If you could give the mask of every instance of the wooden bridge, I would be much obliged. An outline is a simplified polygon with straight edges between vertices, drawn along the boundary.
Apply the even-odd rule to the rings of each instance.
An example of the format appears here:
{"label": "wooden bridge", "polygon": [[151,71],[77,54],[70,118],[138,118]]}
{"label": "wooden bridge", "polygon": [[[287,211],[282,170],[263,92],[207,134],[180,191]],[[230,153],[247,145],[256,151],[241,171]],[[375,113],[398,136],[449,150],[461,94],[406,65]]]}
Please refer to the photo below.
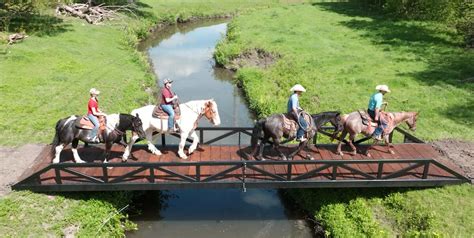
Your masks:
{"label": "wooden bridge", "polygon": [[[458,168],[446,161],[440,162],[441,155],[429,145],[400,129],[395,130],[403,136],[404,143],[394,144],[395,155],[389,154],[383,146],[373,146],[370,150],[372,159],[360,154],[355,156],[347,155],[341,156],[335,154],[336,147],[332,145],[315,145],[308,152],[316,159],[307,160],[298,154],[292,161],[281,161],[270,147],[265,150],[266,161],[255,161],[250,155],[252,149],[248,146],[252,128],[198,128],[202,144],[186,161],[178,158],[176,146],[166,146],[166,137],[163,135],[160,149],[164,154],[160,156],[153,155],[142,145],[137,145],[132,153],[134,158],[125,163],[121,163],[123,146],[113,146],[111,163],[102,163],[102,146],[95,146],[79,149],[79,155],[89,163],[75,164],[70,150],[64,150],[61,155],[61,164],[51,164],[50,146],[46,147],[36,159],[34,164],[12,188],[16,190],[26,189],[36,191],[99,191],[122,190],[154,190],[184,188],[257,188],[294,188],[375,187],[429,187],[470,182]],[[295,147],[289,145],[283,150],[287,153]],[[217,144],[223,141],[232,145]],[[328,134],[324,130],[321,134]],[[206,138],[205,133],[211,136]]]}

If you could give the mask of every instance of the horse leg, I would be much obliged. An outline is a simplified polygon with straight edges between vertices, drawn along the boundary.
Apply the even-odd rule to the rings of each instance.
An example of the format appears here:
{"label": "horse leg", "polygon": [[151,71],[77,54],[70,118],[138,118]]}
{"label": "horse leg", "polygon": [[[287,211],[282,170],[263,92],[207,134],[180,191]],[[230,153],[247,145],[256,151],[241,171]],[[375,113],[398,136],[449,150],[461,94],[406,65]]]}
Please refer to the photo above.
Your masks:
{"label": "horse leg", "polygon": [[[277,139],[273,138],[274,140],[273,139],[274,143],[274,148],[279,154],[281,159],[284,160],[288,160],[284,153],[279,149],[280,147],[280,139]],[[291,157],[290,158],[291,160]]]}
{"label": "horse leg", "polygon": [[85,161],[83,161],[80,157],[78,153],[77,148],[79,141],[78,139],[73,139],[72,144],[72,148],[71,148],[75,162],[78,163],[85,163]]}
{"label": "horse leg", "polygon": [[193,141],[190,147],[189,146],[188,154],[192,154],[194,152],[198,145],[199,141],[199,137],[197,135],[195,131],[193,131],[190,136],[192,137],[192,141]]}
{"label": "horse leg", "polygon": [[266,160],[263,157],[263,153],[265,145],[266,144],[268,140],[268,136],[264,136],[264,137],[258,146],[259,148],[258,147],[259,152],[258,150],[258,155],[256,157],[257,160],[262,160],[260,161]]}
{"label": "horse leg", "polygon": [[153,143],[152,144],[153,139],[153,135],[152,132],[154,131],[147,130],[146,133],[146,138],[148,146],[148,148],[151,152],[152,153],[159,156],[162,155],[161,151],[157,149]]}
{"label": "horse leg", "polygon": [[290,153],[288,157],[289,160],[293,160],[293,157],[301,151],[308,143],[308,141],[304,141],[306,142],[300,142],[297,148],[294,152]]}
{"label": "horse leg", "polygon": [[59,163],[60,161],[60,154],[63,149],[67,144],[61,144],[55,147],[55,157],[52,162],[55,163]]}
{"label": "horse leg", "polygon": [[108,159],[110,154],[110,149],[111,151],[112,144],[111,142],[107,142],[105,146],[105,158],[103,163],[108,163]]}
{"label": "horse leg", "polygon": [[351,134],[350,132],[349,139],[349,144],[352,150],[351,154],[354,156],[357,155],[357,149],[353,143],[353,142],[355,138],[356,134]]}
{"label": "horse leg", "polygon": [[388,151],[390,154],[395,154],[395,152],[390,148],[394,146],[390,143],[389,139],[389,135],[385,135],[387,136],[384,136],[384,140],[386,145],[387,145]]}
{"label": "horse leg", "polygon": [[[185,133],[181,132],[180,141],[179,145],[178,154],[181,159],[188,159],[188,156],[184,153],[184,149],[187,137],[187,135]],[[194,141],[193,142],[194,144]]]}
{"label": "horse leg", "polygon": [[132,136],[130,141],[126,147],[122,156],[122,162],[126,162],[128,159],[130,157],[132,148],[135,142],[139,137],[136,133],[132,133]]}
{"label": "horse leg", "polygon": [[344,155],[342,151],[341,152],[341,147],[342,143],[345,138],[347,134],[347,131],[344,129],[339,138],[339,140],[337,148],[337,154],[341,155],[342,156]]}

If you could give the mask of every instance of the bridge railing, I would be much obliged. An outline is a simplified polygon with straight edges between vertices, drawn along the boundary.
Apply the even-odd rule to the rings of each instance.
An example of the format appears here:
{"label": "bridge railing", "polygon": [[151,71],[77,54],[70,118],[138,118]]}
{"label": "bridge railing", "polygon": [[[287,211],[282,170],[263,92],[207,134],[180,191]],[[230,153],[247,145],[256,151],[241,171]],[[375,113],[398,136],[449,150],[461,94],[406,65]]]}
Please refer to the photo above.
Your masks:
{"label": "bridge railing", "polygon": [[[249,145],[252,134],[253,127],[198,127],[196,130],[198,134],[200,143],[203,144],[213,144],[224,140],[231,137],[236,137],[231,144],[240,146],[245,145]],[[391,133],[389,137],[390,142],[392,142],[394,133],[400,133],[403,137],[403,143],[424,143],[424,141],[416,137],[400,127],[396,127]],[[332,126],[323,126],[316,134],[313,138],[312,144],[317,144],[318,140],[318,133],[334,139],[338,141],[338,138],[334,138],[330,131],[334,131],[336,129]],[[354,144],[360,144],[372,138],[370,137],[365,137],[358,140],[354,141]],[[166,135],[162,134],[161,137],[161,145],[167,145]],[[282,141],[282,145],[289,142],[292,140],[286,140]],[[171,136],[179,138],[179,134],[171,134]],[[348,141],[344,139],[343,142],[348,144]],[[191,143],[191,139],[188,138],[187,141]]]}
{"label": "bridge railing", "polygon": [[[51,164],[12,187],[17,190],[25,189],[43,191],[71,191],[86,190],[93,191],[116,190],[138,190],[180,188],[192,187],[213,188],[227,187],[256,188],[324,187],[328,188],[341,187],[374,187],[389,186],[394,187],[417,186],[436,186],[469,182],[467,178],[438,162],[432,159],[387,159],[383,160],[331,160],[309,161],[302,160],[288,161],[212,161],[190,162],[163,162],[145,163],[141,162],[125,163],[86,163],[82,164],[70,163]],[[133,168],[124,174],[112,176],[109,172],[122,167]],[[312,167],[307,172],[295,173],[295,166],[302,166]],[[358,167],[368,165],[376,165],[377,169],[370,172],[364,171]],[[386,169],[391,164],[403,165],[397,170]],[[85,173],[81,168],[90,170],[101,169],[91,174]],[[430,175],[430,169],[436,169],[438,172],[436,176]],[[439,176],[440,170],[445,172],[443,176]],[[277,166],[281,167],[279,172],[275,171]],[[341,168],[348,172],[340,172]],[[351,178],[347,178],[349,172]],[[189,171],[184,173],[178,171]]]}

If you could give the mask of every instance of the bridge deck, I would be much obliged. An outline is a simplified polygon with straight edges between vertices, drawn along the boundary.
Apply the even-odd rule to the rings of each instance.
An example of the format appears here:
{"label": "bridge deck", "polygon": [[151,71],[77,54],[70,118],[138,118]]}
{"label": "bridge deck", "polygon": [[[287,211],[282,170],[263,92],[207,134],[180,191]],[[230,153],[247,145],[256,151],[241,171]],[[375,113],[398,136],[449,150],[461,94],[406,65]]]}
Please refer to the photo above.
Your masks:
{"label": "bridge deck", "polygon": [[[178,159],[176,146],[160,148],[164,155],[156,156],[148,152],[144,146],[138,146],[133,151],[133,158],[126,163],[121,163],[122,146],[114,146],[109,164],[101,163],[102,147],[91,147],[78,149],[82,159],[91,163],[79,164],[73,163],[71,149],[63,150],[60,164],[51,164],[50,147],[46,147],[38,157],[33,165],[23,176],[19,183],[13,186],[14,189],[28,189],[36,191],[94,191],[117,190],[144,190],[199,187],[244,187],[277,188],[300,187],[371,187],[436,186],[448,184],[456,184],[468,181],[456,166],[439,163],[440,154],[428,144],[407,143],[394,145],[395,155],[388,153],[383,146],[373,146],[371,150],[372,159],[360,154],[354,156],[348,155],[340,156],[335,154],[335,145],[318,146],[319,152],[312,148],[309,152],[316,160],[307,160],[298,154],[293,161],[280,161],[272,150],[265,149],[266,161],[257,161],[248,157],[250,147],[207,145],[203,145],[186,160]],[[287,153],[293,148],[289,146],[284,149]]]}

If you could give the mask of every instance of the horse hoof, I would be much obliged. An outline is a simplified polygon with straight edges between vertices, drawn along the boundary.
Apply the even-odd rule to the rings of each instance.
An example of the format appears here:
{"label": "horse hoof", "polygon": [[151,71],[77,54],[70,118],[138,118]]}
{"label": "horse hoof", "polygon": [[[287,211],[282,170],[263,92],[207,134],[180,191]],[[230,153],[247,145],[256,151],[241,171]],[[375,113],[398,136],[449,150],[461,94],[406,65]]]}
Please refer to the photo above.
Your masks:
{"label": "horse hoof", "polygon": [[186,156],[183,157],[180,157],[181,159],[186,160],[189,158]]}
{"label": "horse hoof", "polygon": [[356,156],[357,154],[357,152],[351,152],[351,155]]}
{"label": "horse hoof", "polygon": [[77,160],[74,162],[79,163],[87,163],[85,161],[81,160]]}
{"label": "horse hoof", "polygon": [[151,153],[155,154],[154,155],[160,156],[163,154],[158,150]]}
{"label": "horse hoof", "polygon": [[373,156],[369,153],[367,153],[366,156],[370,158]]}
{"label": "horse hoof", "polygon": [[55,160],[57,159],[53,159],[52,163],[55,164],[59,163],[60,162],[59,159]]}
{"label": "horse hoof", "polygon": [[122,162],[127,162],[128,158],[126,158],[122,157]]}
{"label": "horse hoof", "polygon": [[396,153],[394,151],[390,150],[390,152],[389,150],[390,154],[394,155]]}

